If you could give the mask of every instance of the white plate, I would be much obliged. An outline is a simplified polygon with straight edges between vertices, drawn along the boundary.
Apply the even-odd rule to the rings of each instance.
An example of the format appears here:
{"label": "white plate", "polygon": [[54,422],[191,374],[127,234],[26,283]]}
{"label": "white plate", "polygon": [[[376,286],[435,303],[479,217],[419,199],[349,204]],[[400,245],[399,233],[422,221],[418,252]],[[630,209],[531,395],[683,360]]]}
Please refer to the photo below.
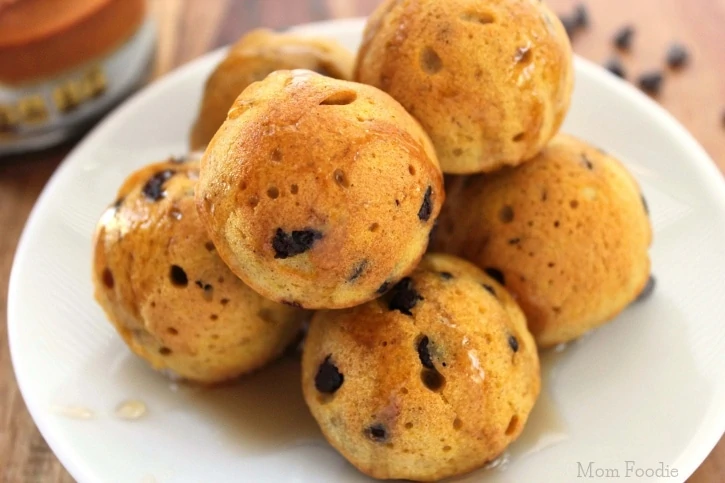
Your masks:
{"label": "white plate", "polygon": [[[8,318],[13,363],[23,396],[44,437],[72,475],[81,482],[366,481],[325,443],[301,400],[296,362],[288,361],[235,385],[211,390],[176,387],[131,356],[92,299],[90,237],[97,219],[124,178],[135,168],[173,154],[182,154],[206,76],[223,55],[217,51],[182,68],[135,96],[98,126],[66,159],[40,197],[19,245],[10,283]],[[658,282],[654,295],[644,303],[636,304],[607,326],[563,351],[545,355],[544,394],[521,440],[511,450],[507,465],[470,474],[462,481],[581,481],[579,465],[596,477],[598,469],[616,470],[625,477],[628,460],[641,469],[675,468],[678,475],[661,481],[684,481],[708,454],[725,430],[725,185],[722,177],[704,151],[676,121],[646,97],[593,64],[576,59],[577,86],[565,129],[622,157],[640,181],[650,205],[656,236],[651,253]],[[353,49],[359,42],[362,20],[307,25],[303,31],[337,38]],[[129,398],[146,402],[149,413],[138,421],[123,421],[113,416],[116,405]],[[95,412],[91,420],[79,420],[58,413],[58,409],[79,406]],[[631,481],[643,481],[633,472]]]}

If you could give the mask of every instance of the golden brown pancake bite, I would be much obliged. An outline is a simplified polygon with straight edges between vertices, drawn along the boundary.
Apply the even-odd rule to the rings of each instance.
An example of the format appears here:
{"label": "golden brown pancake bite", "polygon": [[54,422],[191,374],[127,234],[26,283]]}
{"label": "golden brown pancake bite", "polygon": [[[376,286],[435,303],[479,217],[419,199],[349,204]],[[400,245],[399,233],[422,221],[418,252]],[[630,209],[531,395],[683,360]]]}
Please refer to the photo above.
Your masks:
{"label": "golden brown pancake bite", "polygon": [[355,80],[378,87],[391,95],[419,120],[432,139],[443,171],[458,174],[494,171],[502,166],[518,164],[535,156],[557,132],[568,110],[573,82],[573,68],[569,40],[557,16],[540,0],[385,0],[369,18],[356,65]]}
{"label": "golden brown pancake bite", "polygon": [[498,278],[516,298],[526,315],[529,327],[540,347],[547,347],[572,340],[612,319],[638,296],[647,284],[650,272],[648,250],[653,236],[645,201],[635,180],[618,160],[584,142],[569,136],[558,135],[536,158],[518,167],[505,169],[493,174],[447,179],[448,197],[433,244],[434,249],[462,256]]}
{"label": "golden brown pancake bite", "polygon": [[276,359],[298,335],[306,315],[303,311],[264,299],[238,279],[221,260],[199,221],[194,200],[194,190],[198,177],[198,161],[171,160],[147,166],[130,175],[119,191],[117,200],[104,214],[96,229],[93,275],[96,298],[114,326],[133,352],[157,369],[169,370],[186,379],[203,383],[214,383],[230,379],[257,369]]}
{"label": "golden brown pancake bite", "polygon": [[330,444],[361,471],[376,478],[433,481],[471,471],[496,458],[522,431],[540,390],[539,362],[535,343],[527,328],[523,313],[502,285],[471,264],[450,255],[426,255],[417,270],[397,284],[383,297],[350,309],[318,312],[314,316],[304,348],[302,384],[306,402]]}
{"label": "golden brown pancake bite", "polygon": [[274,70],[308,69],[330,77],[351,81],[354,61],[354,55],[334,40],[290,34],[283,34],[264,29],[256,29],[247,34],[231,47],[228,54],[207,80],[199,113],[191,132],[190,145],[192,150],[204,149],[226,118],[227,113],[234,101],[247,86],[254,82],[262,80]]}
{"label": "golden brown pancake bite", "polygon": [[231,270],[261,295],[276,301],[308,309],[351,307],[377,297],[413,270],[427,247],[429,234],[444,199],[442,177],[431,142],[415,120],[392,98],[374,87],[333,79],[308,71],[278,71],[250,86],[238,98],[203,156],[197,198],[199,213],[219,253]]}

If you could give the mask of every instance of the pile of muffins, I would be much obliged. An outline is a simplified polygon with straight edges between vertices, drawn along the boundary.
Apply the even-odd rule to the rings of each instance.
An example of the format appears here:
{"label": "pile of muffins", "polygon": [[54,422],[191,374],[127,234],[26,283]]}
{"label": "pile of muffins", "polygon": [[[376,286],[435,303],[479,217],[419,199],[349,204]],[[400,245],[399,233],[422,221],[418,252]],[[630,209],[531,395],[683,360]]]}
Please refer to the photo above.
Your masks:
{"label": "pile of muffins", "polygon": [[190,141],[192,155],[151,165],[131,174],[100,221],[95,236],[94,279],[97,299],[131,350],[154,366],[196,383],[216,384],[262,368],[304,339],[302,353],[302,391],[311,412],[328,441],[359,470],[375,478],[429,481],[469,472],[497,458],[521,434],[541,389],[538,350],[568,342],[612,319],[646,290],[650,276],[649,247],[652,235],[646,205],[636,182],[619,161],[581,140],[557,133],[569,107],[573,81],[571,47],[561,22],[540,0],[386,0],[369,19],[357,58],[332,41],[255,30],[237,43],[210,77]]}

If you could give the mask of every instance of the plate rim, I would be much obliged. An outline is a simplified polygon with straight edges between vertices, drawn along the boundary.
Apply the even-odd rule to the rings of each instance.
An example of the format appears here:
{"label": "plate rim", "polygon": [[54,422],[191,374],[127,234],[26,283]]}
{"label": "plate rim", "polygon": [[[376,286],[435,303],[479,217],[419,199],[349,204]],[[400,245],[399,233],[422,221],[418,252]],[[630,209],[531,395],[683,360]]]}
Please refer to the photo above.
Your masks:
{"label": "plate rim", "polygon": [[[28,239],[40,221],[39,214],[76,157],[102,132],[106,131],[136,108],[175,82],[180,82],[192,72],[215,57],[221,58],[229,46],[224,46],[204,54],[164,74],[136,92],[113,110],[75,145],[58,166],[43,188],[28,217],[16,247],[8,284],[7,320],[8,342],[14,375],[21,395],[34,423],[44,439],[63,466],[77,481],[86,482],[95,481],[99,478],[83,460],[72,456],[59,433],[54,433],[48,426],[49,415],[42,411],[40,402],[33,399],[31,393],[21,375],[25,363],[20,355],[17,340],[21,325],[15,316],[19,281],[19,267],[23,266],[28,255]],[[662,129],[689,153],[693,163],[702,174],[712,198],[719,201],[720,209],[725,213],[725,178],[709,155],[694,137],[670,112],[627,82],[609,74],[604,67],[574,54],[575,71],[582,72],[636,107],[648,118],[655,118]],[[672,463],[671,467],[677,468],[683,481],[690,477],[707,457],[725,433],[725,411],[714,411],[714,415],[702,420],[686,447]],[[354,17],[301,24],[289,27],[289,30],[307,33],[320,29],[324,32],[354,30],[360,30],[366,21],[366,17]],[[716,400],[709,408],[709,414],[717,404]]]}

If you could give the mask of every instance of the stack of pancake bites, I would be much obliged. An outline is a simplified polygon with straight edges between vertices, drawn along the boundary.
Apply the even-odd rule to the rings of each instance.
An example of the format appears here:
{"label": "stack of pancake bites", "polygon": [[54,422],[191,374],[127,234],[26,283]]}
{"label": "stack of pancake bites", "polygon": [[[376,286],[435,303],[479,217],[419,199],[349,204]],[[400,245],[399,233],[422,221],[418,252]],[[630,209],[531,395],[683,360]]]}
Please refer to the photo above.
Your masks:
{"label": "stack of pancake bites", "polygon": [[648,250],[652,236],[647,207],[638,185],[622,164],[604,151],[558,131],[570,105],[574,73],[570,43],[559,19],[540,0],[385,0],[368,20],[358,57],[331,40],[255,30],[236,43],[209,78],[190,140],[191,155],[149,165],[130,175],[102,217],[95,233],[93,277],[98,301],[129,348],[156,369],[168,371],[188,381],[210,386],[264,368],[306,335],[302,350],[302,389],[306,403],[329,443],[360,471],[375,478],[429,481],[469,472],[497,458],[521,434],[541,389],[538,351],[570,341],[607,322],[652,287]]}

